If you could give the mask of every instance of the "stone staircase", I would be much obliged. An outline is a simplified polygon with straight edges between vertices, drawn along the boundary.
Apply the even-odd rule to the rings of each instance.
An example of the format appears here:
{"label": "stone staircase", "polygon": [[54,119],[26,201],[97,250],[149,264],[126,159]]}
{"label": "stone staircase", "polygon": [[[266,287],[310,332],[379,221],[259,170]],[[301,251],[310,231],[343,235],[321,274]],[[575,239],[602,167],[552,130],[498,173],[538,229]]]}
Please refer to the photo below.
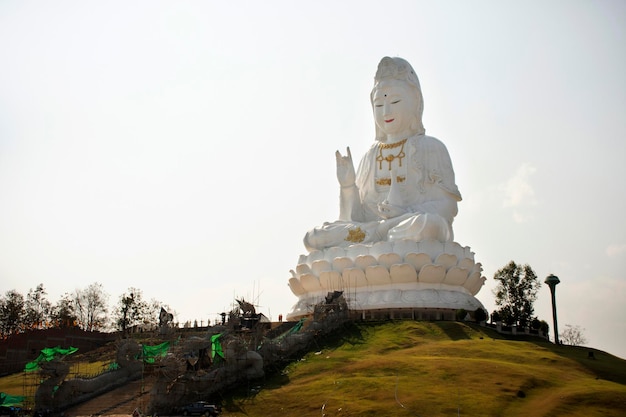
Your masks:
{"label": "stone staircase", "polygon": [[150,391],[155,380],[152,375],[146,378],[133,381],[125,385],[86,402],[70,408],[64,411],[65,417],[86,416],[111,415],[132,415],[134,410],[137,409],[144,412],[150,402]]}

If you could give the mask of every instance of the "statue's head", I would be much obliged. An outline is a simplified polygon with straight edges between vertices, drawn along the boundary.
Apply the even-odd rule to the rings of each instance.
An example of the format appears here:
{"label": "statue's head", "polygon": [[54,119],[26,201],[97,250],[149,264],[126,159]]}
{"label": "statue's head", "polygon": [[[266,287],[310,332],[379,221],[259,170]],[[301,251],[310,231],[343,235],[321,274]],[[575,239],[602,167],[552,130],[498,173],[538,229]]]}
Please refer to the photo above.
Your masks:
{"label": "statue's head", "polygon": [[[384,57],[380,62],[375,76],[375,80],[373,89],[370,95],[372,105],[374,108],[374,98],[379,86],[387,85],[391,82],[397,86],[401,86],[404,93],[411,97],[414,104],[414,109],[411,109],[409,114],[411,135],[424,134],[425,130],[422,123],[423,103],[423,99],[418,78],[415,72],[409,63],[404,59],[397,57]],[[382,140],[386,139],[386,135],[376,123],[376,140]]]}

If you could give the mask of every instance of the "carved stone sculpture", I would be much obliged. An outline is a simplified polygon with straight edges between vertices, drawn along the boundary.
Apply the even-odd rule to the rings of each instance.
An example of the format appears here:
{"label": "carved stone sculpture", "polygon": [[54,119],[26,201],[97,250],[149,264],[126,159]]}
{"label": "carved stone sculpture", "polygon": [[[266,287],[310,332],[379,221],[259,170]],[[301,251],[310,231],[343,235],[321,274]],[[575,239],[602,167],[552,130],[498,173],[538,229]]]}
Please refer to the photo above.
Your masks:
{"label": "carved stone sculpture", "polygon": [[444,143],[426,134],[422,123],[423,101],[418,77],[409,63],[401,58],[384,57],[380,62],[375,77],[374,87],[370,96],[376,128],[375,142],[366,153],[355,171],[350,149],[343,155],[336,151],[337,176],[340,187],[340,211],[338,220],[324,223],[305,234],[304,243],[309,253],[301,256],[289,282],[292,292],[300,298],[288,318],[297,318],[309,313],[308,306],[315,304],[330,291],[340,290],[345,292],[351,310],[434,308],[475,310],[483,305],[473,297],[485,282],[480,263],[476,263],[470,249],[455,242],[452,225],[461,196],[457,187],[450,157]]}

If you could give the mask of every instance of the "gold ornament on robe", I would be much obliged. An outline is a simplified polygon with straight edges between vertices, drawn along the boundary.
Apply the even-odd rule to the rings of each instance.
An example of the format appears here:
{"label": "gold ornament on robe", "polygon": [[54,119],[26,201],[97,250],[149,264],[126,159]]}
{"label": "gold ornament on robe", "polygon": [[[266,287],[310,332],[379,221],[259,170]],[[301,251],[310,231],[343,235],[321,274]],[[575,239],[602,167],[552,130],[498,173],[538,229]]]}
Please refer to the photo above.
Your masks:
{"label": "gold ornament on robe", "polygon": [[364,231],[359,227],[357,227],[357,228],[349,230],[348,235],[345,239],[345,241],[353,242],[356,243],[360,243],[364,241],[366,235]]}

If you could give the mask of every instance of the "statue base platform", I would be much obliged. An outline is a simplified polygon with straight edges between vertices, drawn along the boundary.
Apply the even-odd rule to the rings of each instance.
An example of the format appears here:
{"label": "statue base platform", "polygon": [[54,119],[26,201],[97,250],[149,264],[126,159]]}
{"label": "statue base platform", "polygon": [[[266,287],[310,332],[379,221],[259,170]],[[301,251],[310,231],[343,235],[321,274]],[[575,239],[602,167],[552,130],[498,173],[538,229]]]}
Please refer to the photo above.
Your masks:
{"label": "statue base platform", "polygon": [[470,249],[455,242],[424,241],[418,242],[404,240],[392,242],[379,242],[369,245],[357,244],[346,247],[333,247],[300,256],[299,262],[289,281],[290,288],[299,299],[287,317],[291,321],[311,314],[314,305],[324,300],[328,292],[342,291],[351,311],[360,312],[373,311],[406,312],[442,310],[455,311],[461,309],[472,311],[484,307],[475,297],[486,280],[482,275],[482,265],[474,261],[474,254]]}
{"label": "statue base platform", "polygon": [[[469,311],[474,311],[479,308],[484,308],[481,302],[469,293],[442,286],[420,286],[423,288],[397,288],[362,290],[344,294],[349,310],[360,313],[377,310],[384,310],[399,316],[405,316],[412,311],[414,318],[422,318],[419,312],[429,312],[424,318],[435,319],[440,317],[434,317],[432,311],[437,310],[450,310],[450,319],[454,319],[454,312],[461,309]],[[293,308],[292,312],[286,317],[290,320],[295,320],[313,313],[313,307],[324,300],[327,293],[300,299]]]}

